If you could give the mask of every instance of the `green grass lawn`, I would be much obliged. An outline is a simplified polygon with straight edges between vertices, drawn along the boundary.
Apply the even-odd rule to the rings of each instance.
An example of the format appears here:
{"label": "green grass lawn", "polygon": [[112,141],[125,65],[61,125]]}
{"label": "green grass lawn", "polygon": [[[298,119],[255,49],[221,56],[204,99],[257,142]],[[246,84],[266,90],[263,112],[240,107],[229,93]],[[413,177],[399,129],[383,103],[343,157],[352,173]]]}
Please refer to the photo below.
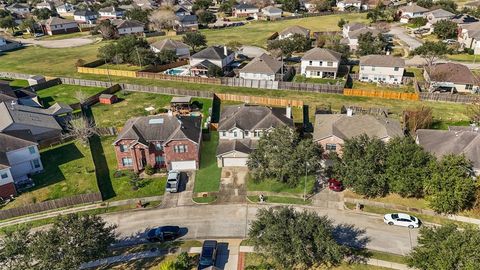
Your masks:
{"label": "green grass lawn", "polygon": [[207,196],[205,197],[196,197],[192,198],[194,202],[202,204],[206,204],[211,203],[215,201],[216,201],[217,197],[215,196]]}
{"label": "green grass lawn", "polygon": [[472,62],[478,63],[480,60],[480,56],[476,55],[464,54],[455,54],[453,55],[446,55],[447,59],[456,61],[467,62]]}
{"label": "green grass lawn", "polygon": [[[255,182],[250,176],[247,176],[247,191],[261,191],[281,193],[288,193],[303,194],[304,190],[304,176],[299,177],[299,184],[295,187],[291,187],[284,183],[282,183],[272,179],[267,179],[259,182]],[[313,189],[315,181],[315,177],[311,175],[307,177],[307,187],[306,189],[308,195]]]}
{"label": "green grass lawn", "polygon": [[221,168],[218,167],[217,163],[216,152],[218,144],[219,136],[218,132],[211,132],[209,140],[202,141],[200,154],[201,158],[200,163],[200,169],[196,173],[194,189],[194,192],[211,192],[218,191],[220,182],[221,172]]}
{"label": "green grass lawn", "polygon": [[116,70],[133,71],[139,71],[146,67],[145,65],[143,68],[139,66],[127,64],[106,64],[102,65],[95,68],[104,69]]}
{"label": "green grass lawn", "polygon": [[89,31],[85,32],[78,32],[65,34],[57,35],[51,35],[53,36],[46,35],[40,38],[40,40],[59,40],[75,38],[86,37],[91,36]]}
{"label": "green grass lawn", "polygon": [[140,181],[140,186],[138,190],[133,190],[128,176],[124,176],[117,178],[114,177],[114,174],[117,169],[117,162],[115,154],[113,145],[114,137],[104,137],[101,141],[104,153],[105,158],[107,162],[110,179],[115,194],[110,200],[119,200],[144,197],[155,196],[163,195],[165,191],[166,180],[166,176],[157,178],[147,178]]}
{"label": "green grass lawn", "polygon": [[341,79],[337,79],[319,78],[308,78],[302,75],[296,75],[293,80],[293,82],[299,82],[324,84],[328,84],[335,85],[338,83],[343,84],[341,85],[345,84],[345,80]]}
{"label": "green grass lawn", "polygon": [[397,87],[386,85],[378,85],[375,83],[371,83],[358,81],[354,81],[353,84],[353,89],[367,90],[373,90],[378,91],[382,90],[400,92],[410,93],[414,93],[415,91],[413,86],[411,85],[402,85]]}
{"label": "green grass lawn", "polygon": [[411,75],[411,76],[416,78],[417,80],[417,81],[421,82],[425,81],[423,74],[423,69],[421,68],[415,68],[409,67],[411,68],[406,68],[405,71],[406,75]]}
{"label": "green grass lawn", "polygon": [[397,263],[404,264],[406,264],[406,257],[404,256],[399,255],[385,252],[370,250],[369,251],[371,255],[371,258]]}
{"label": "green grass lawn", "polygon": [[45,172],[32,176],[36,186],[29,191],[22,194],[6,206],[6,208],[12,208],[34,203],[38,203],[43,201],[62,198],[74,195],[98,192],[93,163],[89,148],[84,146],[77,142],[68,143],[41,151],[41,157]]}
{"label": "green grass lawn", "polygon": [[[284,197],[280,196],[264,196],[264,199],[266,203],[273,203],[288,204],[292,204],[307,205],[311,203],[311,200],[307,199],[307,200],[300,198]],[[253,202],[259,203],[260,201],[258,196],[248,196],[248,199]]]}
{"label": "green grass lawn", "polygon": [[[147,116],[148,114],[145,108],[149,107],[153,107],[158,110],[161,109],[168,109],[170,106],[170,101],[173,96],[166,95],[137,92],[117,92],[117,95],[121,101],[111,105],[98,103],[91,108],[94,115],[97,126],[108,127],[123,127],[126,121],[132,117]],[[208,110],[212,105],[212,100],[208,99],[192,98],[192,101],[198,101],[202,106],[202,112],[204,116],[208,116]]]}
{"label": "green grass lawn", "polygon": [[78,101],[75,96],[77,91],[83,92],[88,97],[92,96],[104,90],[103,88],[72,85],[65,84],[61,84],[55,86],[37,91],[39,97],[44,105],[44,106],[48,107],[52,105],[56,102],[62,102],[68,104],[78,103]]}

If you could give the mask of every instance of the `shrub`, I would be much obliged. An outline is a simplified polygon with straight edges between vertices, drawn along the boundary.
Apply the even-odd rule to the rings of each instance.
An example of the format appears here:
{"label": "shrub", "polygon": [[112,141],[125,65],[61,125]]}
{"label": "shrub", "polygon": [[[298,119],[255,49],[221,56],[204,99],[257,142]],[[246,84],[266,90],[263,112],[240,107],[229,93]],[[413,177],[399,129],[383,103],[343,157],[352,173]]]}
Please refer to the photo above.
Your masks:
{"label": "shrub", "polygon": [[149,176],[154,174],[155,173],[155,169],[149,164],[147,164],[144,169],[144,171],[148,176],[149,174]]}

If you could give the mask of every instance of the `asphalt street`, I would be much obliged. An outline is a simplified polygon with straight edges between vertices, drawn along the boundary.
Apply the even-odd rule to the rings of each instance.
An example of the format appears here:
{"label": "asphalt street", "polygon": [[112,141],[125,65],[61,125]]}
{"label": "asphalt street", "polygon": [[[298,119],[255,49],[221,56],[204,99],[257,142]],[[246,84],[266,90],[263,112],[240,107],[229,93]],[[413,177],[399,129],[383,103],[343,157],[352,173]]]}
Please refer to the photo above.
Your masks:
{"label": "asphalt street", "polygon": [[[107,214],[103,216],[106,221],[118,226],[117,231],[121,239],[128,242],[143,241],[145,232],[154,227],[165,225],[177,225],[185,229],[183,239],[218,239],[245,238],[248,224],[255,219],[255,214],[260,207],[270,207],[266,206],[239,204],[229,204],[225,205],[206,205],[180,206],[172,208],[163,208],[149,209],[118,213]],[[366,248],[403,255],[408,253],[417,242],[418,229],[411,229],[383,224],[382,216],[351,211],[309,207],[298,207],[298,209],[306,209],[317,212],[322,215],[327,215],[338,225],[335,234],[340,241],[352,245],[361,245],[366,243]],[[365,234],[359,233],[357,229],[365,230]],[[346,225],[354,225],[354,228]]]}

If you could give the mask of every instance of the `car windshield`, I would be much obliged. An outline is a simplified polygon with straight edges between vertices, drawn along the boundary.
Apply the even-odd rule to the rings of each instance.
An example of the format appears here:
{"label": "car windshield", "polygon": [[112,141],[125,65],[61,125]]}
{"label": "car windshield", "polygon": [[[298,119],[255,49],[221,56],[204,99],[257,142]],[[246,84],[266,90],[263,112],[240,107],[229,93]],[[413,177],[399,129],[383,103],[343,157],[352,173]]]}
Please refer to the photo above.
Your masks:
{"label": "car windshield", "polygon": [[394,219],[398,219],[399,215],[398,217],[398,214],[391,214],[391,217]]}
{"label": "car windshield", "polygon": [[412,216],[410,216],[410,219],[415,222],[416,222],[416,218]]}
{"label": "car windshield", "polygon": [[174,181],[170,182],[167,182],[167,188],[177,187],[176,186],[176,182],[172,182]]}
{"label": "car windshield", "polygon": [[203,265],[207,266],[212,264],[212,259],[210,258],[202,257],[200,260],[200,264]]}

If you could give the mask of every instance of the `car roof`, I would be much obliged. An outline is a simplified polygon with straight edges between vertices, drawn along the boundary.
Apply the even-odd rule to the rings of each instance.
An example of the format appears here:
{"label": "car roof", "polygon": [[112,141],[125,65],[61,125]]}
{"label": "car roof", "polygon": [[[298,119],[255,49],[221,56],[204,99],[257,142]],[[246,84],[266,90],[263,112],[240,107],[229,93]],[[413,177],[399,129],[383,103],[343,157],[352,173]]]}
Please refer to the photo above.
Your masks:
{"label": "car roof", "polygon": [[177,226],[161,226],[163,227],[159,227],[158,230],[161,232],[170,231],[174,231],[179,230],[179,227]]}
{"label": "car roof", "polygon": [[169,179],[173,178],[176,178],[179,173],[178,171],[172,171],[168,173],[168,177]]}
{"label": "car roof", "polygon": [[215,240],[206,240],[205,242],[204,240],[203,247],[215,247],[217,245],[217,241]]}
{"label": "car roof", "polygon": [[410,215],[402,213],[395,213],[397,214],[399,218],[404,218],[409,219],[412,217]]}

